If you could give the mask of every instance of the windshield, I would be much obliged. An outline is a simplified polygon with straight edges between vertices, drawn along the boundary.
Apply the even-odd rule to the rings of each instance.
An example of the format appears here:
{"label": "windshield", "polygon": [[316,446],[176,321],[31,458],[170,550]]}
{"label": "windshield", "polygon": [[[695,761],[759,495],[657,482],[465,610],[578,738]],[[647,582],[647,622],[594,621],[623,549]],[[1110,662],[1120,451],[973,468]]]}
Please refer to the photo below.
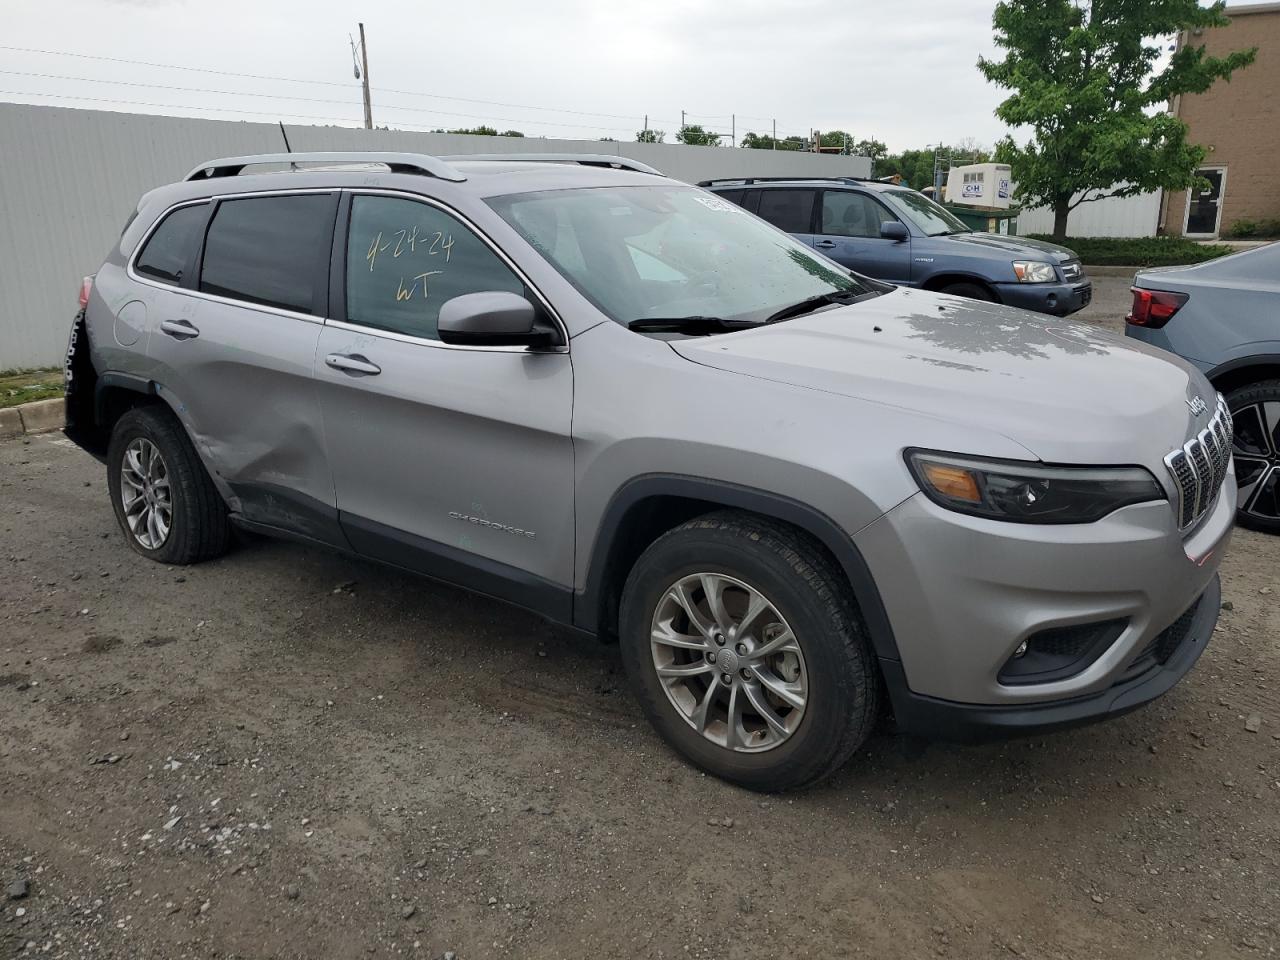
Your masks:
{"label": "windshield", "polygon": [[586,188],[511,195],[488,200],[490,205],[583,294],[612,319],[623,324],[652,318],[711,317],[750,323],[760,322],[798,301],[830,294],[858,295],[883,292],[891,287],[856,276],[731,203],[695,188],[667,183],[659,186]]}
{"label": "windshield", "polygon": [[972,232],[970,228],[961,220],[931,199],[914,190],[900,189],[885,192],[892,200],[903,215],[928,236],[937,236],[955,233],[963,233]]}

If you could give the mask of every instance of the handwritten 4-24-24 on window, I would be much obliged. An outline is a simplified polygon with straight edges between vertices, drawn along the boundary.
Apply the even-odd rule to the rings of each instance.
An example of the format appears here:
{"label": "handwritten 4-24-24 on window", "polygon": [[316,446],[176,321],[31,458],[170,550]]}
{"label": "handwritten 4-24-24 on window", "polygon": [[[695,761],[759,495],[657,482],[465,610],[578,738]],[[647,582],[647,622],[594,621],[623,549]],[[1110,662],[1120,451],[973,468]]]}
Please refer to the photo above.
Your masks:
{"label": "handwritten 4-24-24 on window", "polygon": [[[450,261],[454,241],[451,234],[441,231],[421,232],[416,225],[387,233],[380,231],[372,238],[366,257],[370,272],[374,272],[380,258],[387,254],[394,260],[417,255],[442,256],[446,264]],[[398,279],[395,297],[397,301],[410,300],[419,289],[424,300],[427,296],[429,278],[443,273],[442,268],[411,275],[401,272]]]}

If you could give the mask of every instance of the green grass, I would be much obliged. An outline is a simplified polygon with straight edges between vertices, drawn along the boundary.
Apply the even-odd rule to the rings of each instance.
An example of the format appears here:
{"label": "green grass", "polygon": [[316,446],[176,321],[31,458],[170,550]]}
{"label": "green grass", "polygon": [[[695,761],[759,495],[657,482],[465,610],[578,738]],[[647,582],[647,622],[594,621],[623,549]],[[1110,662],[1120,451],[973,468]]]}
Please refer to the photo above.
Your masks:
{"label": "green grass", "polygon": [[61,397],[63,393],[63,372],[57,368],[34,370],[10,370],[0,371],[0,408],[10,407],[33,401]]}
{"label": "green grass", "polygon": [[[1179,237],[1123,238],[1104,237],[1100,238],[1068,237],[1061,243],[1075,252],[1086,266],[1167,266],[1203,262],[1232,252],[1232,248],[1219,244],[1202,244]],[[1051,240],[1048,235],[1032,235],[1034,239]]]}

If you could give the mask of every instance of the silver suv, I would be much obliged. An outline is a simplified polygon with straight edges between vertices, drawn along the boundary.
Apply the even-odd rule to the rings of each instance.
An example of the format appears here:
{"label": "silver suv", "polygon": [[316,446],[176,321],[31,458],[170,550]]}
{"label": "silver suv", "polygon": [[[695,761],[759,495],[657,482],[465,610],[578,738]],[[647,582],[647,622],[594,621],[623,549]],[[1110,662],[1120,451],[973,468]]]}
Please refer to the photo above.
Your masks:
{"label": "silver suv", "polygon": [[639,702],[663,737],[698,766],[748,787],[769,790],[806,785],[842,766],[872,729],[886,699],[901,730],[961,740],[1063,727],[1124,713],[1168,691],[1203,652],[1219,613],[1218,571],[1235,509],[1228,412],[1203,376],[1182,360],[1092,328],[952,296],[891,286],[850,272],[728,201],[617,157],[440,158],[385,154],[294,154],[214,160],[147,196],[84,295],[68,358],[68,434],[106,459],[112,504],[129,546],[161,563],[194,563],[227,551],[233,526],[350,552],[514,603],[588,633],[618,641]]}

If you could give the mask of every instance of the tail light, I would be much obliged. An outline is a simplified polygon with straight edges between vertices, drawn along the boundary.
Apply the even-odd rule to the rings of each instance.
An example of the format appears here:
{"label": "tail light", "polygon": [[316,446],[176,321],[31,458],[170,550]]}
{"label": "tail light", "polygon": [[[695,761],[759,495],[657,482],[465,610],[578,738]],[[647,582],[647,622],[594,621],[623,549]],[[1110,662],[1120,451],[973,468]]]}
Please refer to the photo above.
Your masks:
{"label": "tail light", "polygon": [[1126,323],[1149,328],[1162,328],[1189,299],[1188,294],[1168,291],[1149,290],[1134,286],[1131,290],[1134,297],[1130,313],[1126,318]]}
{"label": "tail light", "polygon": [[93,276],[87,276],[82,279],[79,295],[79,305],[81,309],[85,309],[88,303],[94,278]]}

